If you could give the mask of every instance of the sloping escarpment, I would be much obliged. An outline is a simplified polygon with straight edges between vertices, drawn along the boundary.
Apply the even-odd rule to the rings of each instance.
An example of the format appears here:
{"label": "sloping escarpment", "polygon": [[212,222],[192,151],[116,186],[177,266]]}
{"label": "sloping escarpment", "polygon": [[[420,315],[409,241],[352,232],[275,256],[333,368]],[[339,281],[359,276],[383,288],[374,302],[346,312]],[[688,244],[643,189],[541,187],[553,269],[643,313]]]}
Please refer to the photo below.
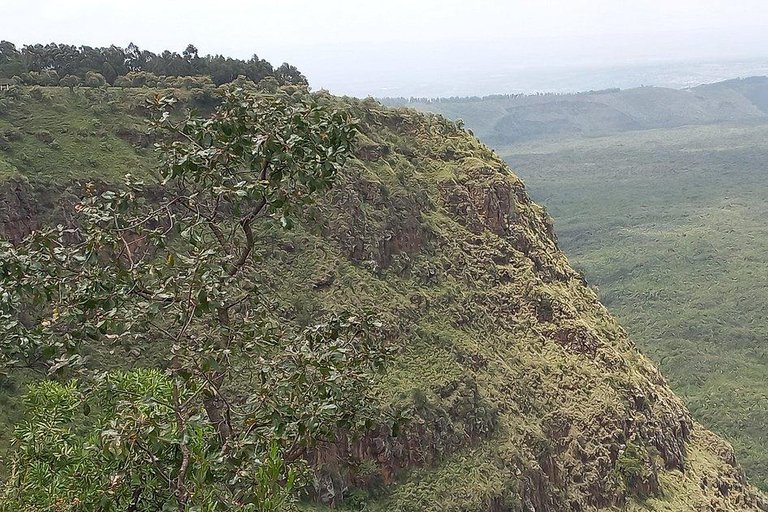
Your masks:
{"label": "sloping escarpment", "polygon": [[338,270],[356,291],[344,290],[340,280],[323,293],[371,298],[390,315],[387,319],[403,346],[398,360],[381,385],[382,402],[406,412],[410,420],[398,433],[381,430],[360,440],[340,439],[323,453],[326,484],[319,481],[320,501],[339,504],[363,491],[370,508],[385,510],[581,510],[644,507],[661,510],[759,510],[768,506],[747,483],[728,446],[696,423],[653,365],[637,352],[625,333],[559,251],[552,226],[543,209],[530,201],[520,180],[487,148],[439,117],[367,106],[359,112],[365,132],[361,161],[350,167],[331,204],[323,206],[326,236],[345,263],[365,272],[353,278],[345,271]]}
{"label": "sloping escarpment", "polygon": [[[394,511],[543,511],[616,509],[639,510],[768,510],[763,498],[747,483],[728,445],[696,423],[653,365],[638,353],[626,334],[559,250],[552,225],[543,209],[529,200],[522,182],[484,145],[440,116],[385,108],[373,101],[341,100],[319,93],[316,99],[349,109],[362,123],[358,158],[350,162],[326,200],[316,206],[312,222],[286,232],[265,223],[254,253],[266,268],[259,289],[283,321],[299,325],[349,305],[378,312],[398,353],[375,391],[386,420],[359,437],[342,433],[334,440],[320,445],[307,456],[316,471],[315,504],[305,506]],[[1,224],[7,236],[24,235],[53,207],[67,202],[44,197],[28,197],[32,190],[65,190],[38,173],[33,184],[7,188],[0,205]],[[76,120],[81,107],[70,97],[69,114]]]}

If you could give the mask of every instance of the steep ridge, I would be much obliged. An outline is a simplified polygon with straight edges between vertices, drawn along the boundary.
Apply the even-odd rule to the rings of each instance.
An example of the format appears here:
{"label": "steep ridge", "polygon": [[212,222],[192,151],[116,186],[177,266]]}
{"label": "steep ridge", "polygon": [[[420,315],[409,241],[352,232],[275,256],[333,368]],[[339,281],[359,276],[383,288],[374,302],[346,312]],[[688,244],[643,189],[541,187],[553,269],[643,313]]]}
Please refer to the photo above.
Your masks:
{"label": "steep ridge", "polygon": [[[358,156],[348,165],[328,199],[317,206],[316,222],[286,232],[264,225],[257,255],[266,263],[261,290],[270,296],[278,315],[296,324],[349,303],[378,312],[398,353],[377,389],[381,408],[399,421],[383,424],[358,439],[345,436],[319,446],[309,459],[317,471],[315,495],[320,505],[375,510],[493,511],[628,510],[768,510],[768,503],[746,481],[729,445],[696,423],[653,365],[643,357],[561,252],[545,210],[530,200],[520,179],[489,148],[442,116],[386,108],[374,101],[340,100],[319,92],[317,99],[347,108],[362,121]],[[114,92],[111,112],[98,114],[112,120],[74,145],[64,145],[73,124],[92,122],[87,97],[70,97],[66,91],[50,90],[50,102],[21,97],[0,115],[5,127],[19,132],[0,154],[15,170],[7,175],[0,217],[6,236],[18,236],[43,221],[55,204],[66,212],[66,188],[93,177],[107,182],[121,170],[140,171],[152,158],[144,149],[135,149],[132,164],[105,170],[106,155],[134,150],[131,142],[115,135],[120,128],[135,121],[129,113],[138,93]],[[93,174],[32,172],[40,158],[55,160],[59,151],[76,162],[81,157],[95,162]],[[48,130],[61,149],[41,148],[20,158],[25,144],[37,145],[35,119],[48,119],[58,108],[70,116]]]}
{"label": "steep ridge", "polygon": [[[352,447],[351,454],[372,456],[392,475],[399,465],[424,464],[427,468],[410,474],[380,506],[392,510],[577,510],[631,506],[642,498],[660,509],[680,510],[710,507],[757,510],[760,500],[746,484],[728,446],[692,422],[682,403],[674,396],[654,367],[636,351],[627,336],[559,252],[551,224],[541,208],[530,201],[520,180],[485,147],[440,117],[385,110],[372,105],[358,114],[366,121],[361,156],[368,161],[338,192],[343,200],[333,205],[346,213],[329,224],[331,232],[351,234],[334,240],[348,261],[368,265],[393,293],[400,291],[390,307],[407,341],[401,359],[383,385],[383,392],[399,391],[385,403],[405,399],[418,427],[408,427],[395,439],[384,437]],[[363,246],[345,250],[362,239]]]}

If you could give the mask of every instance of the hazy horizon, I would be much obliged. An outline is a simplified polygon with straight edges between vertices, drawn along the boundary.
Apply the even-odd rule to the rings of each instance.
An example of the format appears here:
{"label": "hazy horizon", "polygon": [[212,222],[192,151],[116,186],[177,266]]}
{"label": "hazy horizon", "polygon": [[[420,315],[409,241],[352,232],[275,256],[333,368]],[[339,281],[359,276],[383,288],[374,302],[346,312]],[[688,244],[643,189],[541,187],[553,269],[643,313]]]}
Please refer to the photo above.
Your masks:
{"label": "hazy horizon", "polygon": [[223,54],[246,59],[255,53],[277,65],[285,61],[297,66],[308,78],[313,88],[354,96],[443,96],[530,92],[569,92],[597,88],[647,85],[684,86],[739,76],[768,73],[768,6],[756,0],[681,0],[670,2],[632,0],[625,2],[574,0],[535,5],[525,1],[499,2],[480,0],[470,3],[455,1],[395,1],[361,4],[346,0],[319,3],[306,0],[287,0],[278,4],[232,0],[218,2],[215,10],[199,2],[186,2],[180,16],[177,2],[137,0],[129,4],[106,5],[95,0],[74,0],[65,4],[49,0],[2,4],[4,14],[0,24],[0,37],[20,45],[53,42],[93,46],[134,44],[153,51],[170,50],[181,52],[188,43],[194,43],[202,54]]}

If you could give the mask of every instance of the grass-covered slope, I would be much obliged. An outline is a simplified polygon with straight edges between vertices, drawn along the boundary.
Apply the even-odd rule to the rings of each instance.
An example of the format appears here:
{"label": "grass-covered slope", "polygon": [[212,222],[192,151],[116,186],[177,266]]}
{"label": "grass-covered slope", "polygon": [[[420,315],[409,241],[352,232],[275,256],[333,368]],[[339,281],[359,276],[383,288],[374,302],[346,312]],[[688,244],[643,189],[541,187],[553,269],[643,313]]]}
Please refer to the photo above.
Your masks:
{"label": "grass-covered slope", "polygon": [[[319,204],[315,223],[286,232],[268,226],[261,230],[258,254],[267,268],[259,290],[273,301],[273,310],[287,321],[300,324],[349,304],[378,311],[398,352],[376,389],[382,407],[408,420],[399,425],[384,424],[358,439],[339,438],[318,447],[310,461],[318,469],[317,492],[321,501],[339,507],[370,510],[539,511],[614,509],[641,510],[759,510],[763,499],[747,484],[729,446],[694,422],[652,364],[636,351],[632,342],[559,250],[551,224],[542,208],[531,202],[520,179],[488,148],[440,116],[387,109],[372,101],[341,100],[320,95],[319,99],[348,107],[361,121],[360,148],[326,201]],[[12,220],[8,203],[2,206],[6,234],[18,235],[45,216],[53,203],[67,206],[60,193],[77,180],[94,177],[110,181],[124,171],[139,172],[151,163],[151,156],[117,136],[117,131],[138,121],[129,114],[136,98],[121,92],[106,93],[116,106],[102,135],[84,137],[75,148],[64,142],[70,124],[86,123],[94,117],[85,94],[51,89],[49,101],[23,97],[6,104],[0,122],[22,134],[2,149],[3,160],[13,167],[5,195],[30,209],[23,225]],[[65,162],[46,175],[44,162],[57,166],[56,151],[87,159],[104,151],[100,140],[126,154],[126,161],[69,174]],[[40,129],[47,129],[59,145],[20,157]],[[70,114],[66,125],[42,127],[62,107]]]}

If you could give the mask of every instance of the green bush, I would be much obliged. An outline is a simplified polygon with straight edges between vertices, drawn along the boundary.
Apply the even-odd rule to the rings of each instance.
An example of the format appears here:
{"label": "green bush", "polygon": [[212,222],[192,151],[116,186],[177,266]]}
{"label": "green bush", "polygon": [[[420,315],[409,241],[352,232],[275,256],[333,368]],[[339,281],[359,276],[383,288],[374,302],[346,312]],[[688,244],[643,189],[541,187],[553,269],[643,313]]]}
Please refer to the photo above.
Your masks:
{"label": "green bush", "polygon": [[[108,511],[131,510],[154,511],[175,507],[176,498],[170,483],[184,455],[178,447],[185,446],[191,459],[190,486],[195,489],[187,506],[209,510],[215,496],[227,492],[220,479],[226,468],[207,451],[208,439],[217,435],[211,425],[200,420],[205,412],[199,411],[179,431],[173,409],[165,405],[171,401],[174,388],[171,378],[156,370],[142,369],[130,372],[115,372],[104,377],[85,393],[74,383],[64,384],[44,380],[32,385],[25,399],[28,419],[17,428],[14,437],[14,454],[9,466],[10,476],[0,491],[0,511],[7,512],[25,510],[99,510]],[[251,486],[261,505],[251,503],[240,510],[260,511],[278,510],[285,500],[294,478],[284,465],[275,447],[259,463]],[[184,399],[190,398],[194,390],[187,390]]]}
{"label": "green bush", "polygon": [[90,71],[86,73],[84,82],[85,86],[93,88],[98,88],[106,85],[106,80],[104,76],[96,72]]}

